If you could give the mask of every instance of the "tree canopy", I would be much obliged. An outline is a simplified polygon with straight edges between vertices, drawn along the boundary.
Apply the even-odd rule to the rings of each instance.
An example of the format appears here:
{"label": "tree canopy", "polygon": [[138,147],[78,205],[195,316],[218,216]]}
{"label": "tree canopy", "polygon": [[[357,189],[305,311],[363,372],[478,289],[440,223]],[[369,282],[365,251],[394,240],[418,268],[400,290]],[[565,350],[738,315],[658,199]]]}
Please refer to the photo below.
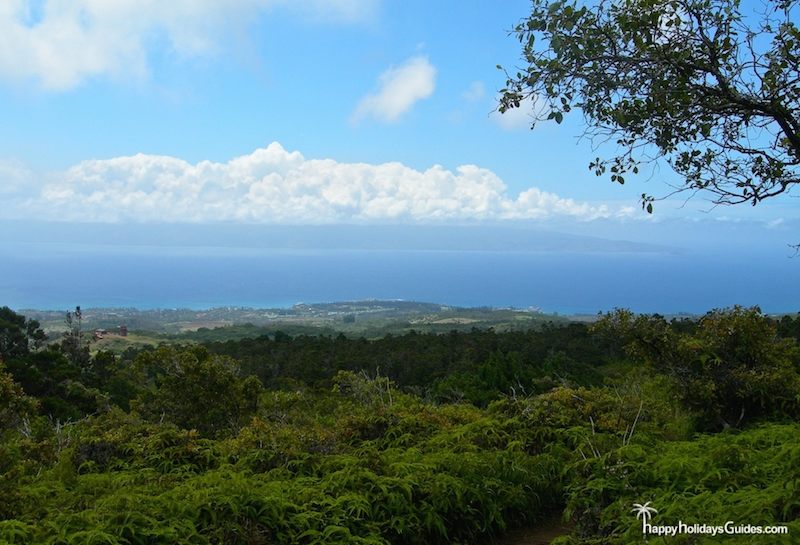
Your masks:
{"label": "tree canopy", "polygon": [[[587,6],[574,0],[533,0],[531,13],[513,29],[522,46],[524,63],[515,74],[509,73],[498,109],[502,112],[534,100],[534,121],[551,119],[560,124],[565,114],[578,107],[584,114],[588,137],[617,143],[614,157],[596,157],[588,166],[599,176],[608,174],[613,182],[624,183],[627,173],[638,173],[643,164],[664,158],[684,181],[675,191],[702,192],[718,204],[756,203],[789,191],[800,182],[800,34],[796,22],[797,0],[771,0],[749,4],[747,10],[736,0],[640,0],[600,1]],[[653,196],[642,194],[642,206],[652,213]]]}
{"label": "tree canopy", "polygon": [[2,306],[0,310],[0,360],[27,355],[31,349],[41,348],[45,341],[45,335],[37,320],[27,319],[23,316],[16,313],[7,306]]}

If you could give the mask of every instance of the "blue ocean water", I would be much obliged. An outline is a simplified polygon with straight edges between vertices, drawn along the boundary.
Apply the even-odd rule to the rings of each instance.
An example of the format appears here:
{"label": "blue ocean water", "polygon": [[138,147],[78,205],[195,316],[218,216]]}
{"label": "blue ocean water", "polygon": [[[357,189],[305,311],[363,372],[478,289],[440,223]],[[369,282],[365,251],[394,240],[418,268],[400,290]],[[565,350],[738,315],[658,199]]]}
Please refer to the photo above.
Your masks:
{"label": "blue ocean water", "polygon": [[76,307],[205,308],[219,306],[286,307],[298,302],[312,303],[364,299],[406,299],[462,306],[531,307],[563,313],[591,313],[623,306],[639,312],[696,313],[733,305],[760,305],[765,312],[797,312],[800,308],[799,261],[781,255],[762,260],[757,256],[710,255],[705,253],[607,253],[327,250],[289,250],[230,248],[26,244],[6,246],[0,266],[0,304],[14,308],[67,309]]}

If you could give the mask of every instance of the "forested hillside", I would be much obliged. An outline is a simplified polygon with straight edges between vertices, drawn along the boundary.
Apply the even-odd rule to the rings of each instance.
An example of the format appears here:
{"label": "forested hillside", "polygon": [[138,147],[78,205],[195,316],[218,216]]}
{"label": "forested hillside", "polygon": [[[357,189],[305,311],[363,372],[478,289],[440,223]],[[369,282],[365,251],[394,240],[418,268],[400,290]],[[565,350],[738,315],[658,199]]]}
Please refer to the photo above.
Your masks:
{"label": "forested hillside", "polygon": [[168,344],[116,353],[90,350],[79,317],[71,313],[67,331],[60,339],[46,339],[38,324],[5,307],[0,316],[0,543],[97,544],[411,544],[490,543],[514,528],[535,529],[541,521],[563,516],[567,533],[557,539],[562,545],[643,543],[642,521],[631,508],[650,501],[652,523],[788,525],[786,535],[706,535],[648,536],[649,543],[798,543],[800,532],[800,317],[767,318],[757,309],[736,308],[711,312],[695,322],[615,311],[590,324],[551,324],[525,331],[477,330],[439,334],[413,332],[370,340],[334,335],[290,335],[280,332],[251,339],[190,345]]}

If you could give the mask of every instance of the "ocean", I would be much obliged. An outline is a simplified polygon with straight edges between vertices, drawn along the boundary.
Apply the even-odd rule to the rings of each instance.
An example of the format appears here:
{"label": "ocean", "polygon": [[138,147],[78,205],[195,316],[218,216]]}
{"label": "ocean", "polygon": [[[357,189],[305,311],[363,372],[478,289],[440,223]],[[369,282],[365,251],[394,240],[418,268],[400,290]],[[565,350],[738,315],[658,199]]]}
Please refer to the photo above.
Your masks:
{"label": "ocean", "polygon": [[286,250],[210,247],[176,247],[38,243],[3,245],[4,260],[0,261],[0,303],[16,309],[67,310],[75,307],[202,308],[233,306],[263,308],[287,307],[299,302],[311,303],[369,299],[401,299],[469,307],[478,306],[532,308],[565,314],[594,313],[620,307],[640,312],[697,313],[734,305],[758,305],[767,313],[800,311],[800,258],[716,255],[706,253],[562,252],[363,250]]}

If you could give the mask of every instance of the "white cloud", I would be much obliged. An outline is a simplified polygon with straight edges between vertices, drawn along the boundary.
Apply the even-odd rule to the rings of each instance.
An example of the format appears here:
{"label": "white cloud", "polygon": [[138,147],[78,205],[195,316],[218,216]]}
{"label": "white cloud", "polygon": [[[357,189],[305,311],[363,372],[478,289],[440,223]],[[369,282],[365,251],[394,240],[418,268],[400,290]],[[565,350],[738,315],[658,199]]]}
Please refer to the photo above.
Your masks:
{"label": "white cloud", "polygon": [[115,222],[228,222],[290,224],[360,223],[402,222],[417,223],[449,221],[543,219],[559,217],[580,220],[614,217],[610,208],[574,201],[532,187],[513,198],[501,179],[489,170],[473,165],[463,165],[452,171],[437,165],[421,172],[396,162],[380,164],[342,163],[329,159],[306,159],[298,152],[289,152],[276,142],[266,147],[224,163],[205,161],[195,164],[167,156],[140,155],[103,160],[84,161],[60,173],[51,174],[33,199],[18,199],[0,213],[7,218],[34,217],[53,220]]}
{"label": "white cloud", "polygon": [[391,68],[380,75],[378,89],[374,94],[370,94],[361,99],[351,119],[356,122],[362,119],[371,117],[380,121],[389,122],[396,121],[413,107],[415,103],[432,95],[435,89],[436,70],[426,57],[418,56],[409,59],[400,66]]}
{"label": "white cloud", "polygon": [[34,180],[34,173],[22,163],[18,161],[0,159],[0,196],[8,196],[17,195],[30,189]]}
{"label": "white cloud", "polygon": [[482,81],[473,81],[469,86],[462,94],[462,98],[466,101],[470,103],[480,102],[485,98],[486,94],[485,86]]}
{"label": "white cloud", "polygon": [[109,75],[120,78],[141,77],[148,73],[148,53],[158,44],[165,44],[180,55],[196,55],[214,52],[226,33],[244,26],[262,11],[269,8],[284,6],[288,9],[315,17],[352,22],[372,15],[378,0],[227,0],[223,2],[216,0],[42,0],[1,0],[0,5],[0,77],[12,81],[34,81],[49,90],[69,89],[94,76]]}
{"label": "white cloud", "polygon": [[767,222],[767,228],[771,229],[775,229],[780,228],[784,226],[785,221],[783,217],[780,217],[775,219]]}
{"label": "white cloud", "polygon": [[490,116],[494,123],[504,130],[509,131],[514,131],[526,129],[530,129],[535,117],[537,113],[537,105],[534,99],[528,97],[523,100],[518,108],[512,108],[503,113],[495,110]]}

